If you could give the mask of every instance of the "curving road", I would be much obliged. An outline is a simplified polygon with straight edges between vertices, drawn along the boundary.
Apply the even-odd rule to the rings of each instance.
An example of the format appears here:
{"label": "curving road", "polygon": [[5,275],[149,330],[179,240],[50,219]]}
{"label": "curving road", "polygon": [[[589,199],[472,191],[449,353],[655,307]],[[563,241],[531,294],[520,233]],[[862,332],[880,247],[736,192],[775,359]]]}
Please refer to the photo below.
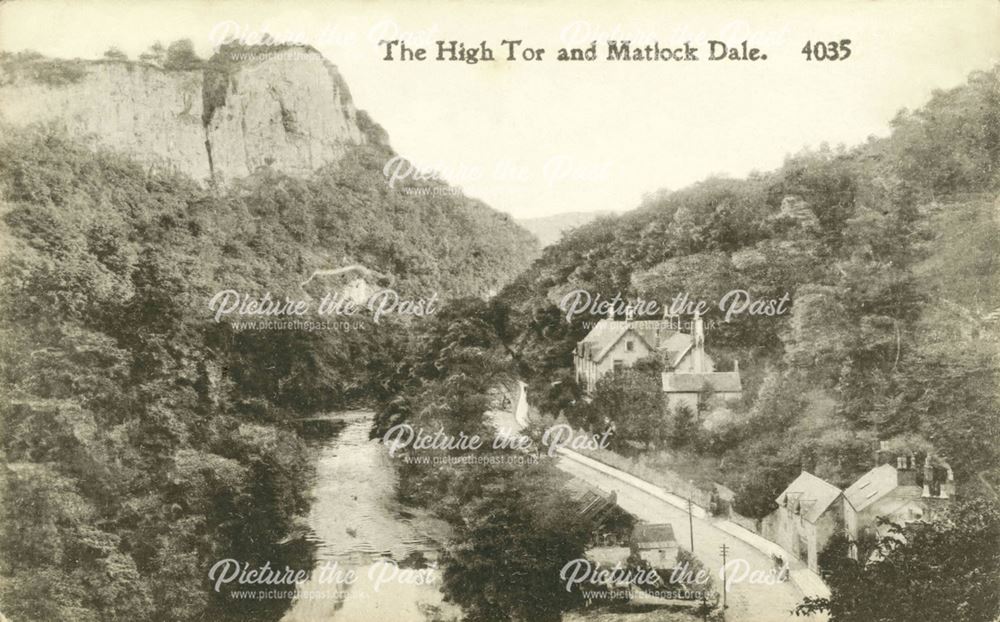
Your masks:
{"label": "curving road", "polygon": [[[779,622],[790,620],[819,622],[826,616],[798,617],[791,612],[803,597],[803,593],[791,582],[777,582],[772,579],[773,564],[769,556],[738,538],[716,527],[709,519],[701,518],[696,514],[693,521],[695,555],[713,571],[713,580],[717,589],[722,584],[719,572],[722,567],[721,545],[728,545],[727,560],[740,566],[744,576],[742,581],[734,582],[727,595],[728,607],[726,617],[727,621],[765,622]],[[621,472],[610,474],[604,471],[618,471],[604,465],[601,469],[591,465],[588,460],[573,459],[579,454],[564,455],[557,462],[560,469],[602,490],[617,493],[617,504],[643,521],[658,523],[671,522],[680,546],[686,548],[690,546],[689,518],[686,511],[666,501],[643,487],[628,482],[629,476]],[[749,576],[756,570],[768,581],[751,582]]]}

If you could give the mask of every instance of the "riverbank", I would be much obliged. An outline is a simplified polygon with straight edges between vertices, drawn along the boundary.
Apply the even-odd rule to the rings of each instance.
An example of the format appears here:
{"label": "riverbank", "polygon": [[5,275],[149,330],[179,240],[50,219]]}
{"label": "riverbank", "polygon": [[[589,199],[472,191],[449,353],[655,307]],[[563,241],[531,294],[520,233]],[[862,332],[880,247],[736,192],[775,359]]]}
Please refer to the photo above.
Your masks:
{"label": "riverbank", "polygon": [[[282,622],[368,622],[382,619],[403,622],[447,621],[460,619],[460,613],[454,606],[444,602],[440,590],[440,571],[437,566],[441,549],[450,534],[450,525],[422,509],[405,506],[395,498],[397,476],[382,444],[368,437],[373,413],[364,410],[333,413],[315,419],[343,423],[343,428],[332,438],[314,442],[316,453],[316,473],[312,487],[313,503],[308,519],[309,532],[306,538],[316,545],[316,566],[309,581],[298,586],[296,598]],[[321,575],[324,568],[345,573],[353,573],[355,580],[322,581]]]}

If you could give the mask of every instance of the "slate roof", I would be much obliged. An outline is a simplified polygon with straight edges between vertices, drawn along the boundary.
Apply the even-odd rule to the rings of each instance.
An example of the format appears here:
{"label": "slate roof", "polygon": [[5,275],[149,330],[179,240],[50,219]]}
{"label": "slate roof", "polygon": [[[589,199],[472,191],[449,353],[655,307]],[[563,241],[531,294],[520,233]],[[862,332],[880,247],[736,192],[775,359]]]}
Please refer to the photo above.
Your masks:
{"label": "slate roof", "polygon": [[701,391],[704,386],[716,392],[742,392],[741,380],[739,372],[707,372],[699,373],[665,372],[662,376],[663,392],[680,393],[691,393]]}
{"label": "slate roof", "polygon": [[627,333],[631,332],[644,342],[651,351],[655,351],[655,332],[647,329],[637,329],[632,323],[602,319],[596,324],[581,342],[590,345],[593,361],[598,362],[604,359],[618,341]]}
{"label": "slate roof", "polygon": [[830,506],[843,493],[840,489],[820,478],[807,472],[803,471],[779,496],[776,500],[777,505],[784,507],[786,497],[790,506],[795,503],[799,504],[802,517],[809,522],[815,523]]}
{"label": "slate roof", "polygon": [[638,546],[660,544],[658,543],[667,542],[676,544],[676,540],[673,529],[671,524],[652,524],[640,523],[634,527],[632,541]]}
{"label": "slate roof", "polygon": [[868,471],[844,491],[845,498],[849,501],[854,509],[859,512],[891,492],[898,487],[898,474],[896,468],[890,464],[884,464]]}

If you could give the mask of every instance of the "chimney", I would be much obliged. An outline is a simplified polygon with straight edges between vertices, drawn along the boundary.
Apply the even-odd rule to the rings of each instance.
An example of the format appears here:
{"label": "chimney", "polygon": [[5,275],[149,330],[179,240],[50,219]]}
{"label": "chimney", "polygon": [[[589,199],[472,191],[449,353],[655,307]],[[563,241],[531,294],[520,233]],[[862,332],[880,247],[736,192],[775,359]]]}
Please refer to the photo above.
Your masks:
{"label": "chimney", "polygon": [[634,306],[631,303],[626,306],[625,312],[626,322],[630,322],[633,321],[635,312]]}
{"label": "chimney", "polygon": [[932,493],[931,489],[934,478],[934,472],[932,467],[930,454],[928,454],[924,462],[923,473],[923,488],[922,497],[931,497]]}
{"label": "chimney", "polygon": [[940,496],[942,498],[949,498],[955,496],[955,485],[953,472],[950,466],[945,466],[947,472],[946,481],[941,485]]}
{"label": "chimney", "polygon": [[734,359],[734,371],[735,373],[739,373],[739,363],[738,359]]}
{"label": "chimney", "polygon": [[909,457],[897,456],[897,485],[902,486],[916,486],[917,482],[915,464],[915,460],[911,454]]}
{"label": "chimney", "polygon": [[696,314],[694,319],[693,328],[693,372],[700,373],[704,371],[704,341],[703,322],[700,315]]}
{"label": "chimney", "polygon": [[607,319],[611,321],[615,320],[616,313],[614,304],[609,304],[608,309],[608,315]]}

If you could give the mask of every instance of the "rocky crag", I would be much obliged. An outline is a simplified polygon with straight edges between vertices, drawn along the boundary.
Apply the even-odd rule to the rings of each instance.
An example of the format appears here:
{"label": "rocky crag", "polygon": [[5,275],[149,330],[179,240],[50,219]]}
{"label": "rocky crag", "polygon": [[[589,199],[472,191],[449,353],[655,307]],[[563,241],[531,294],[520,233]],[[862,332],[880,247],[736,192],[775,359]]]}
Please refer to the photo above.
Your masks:
{"label": "rocky crag", "polygon": [[365,129],[365,114],[357,112],[337,68],[311,48],[294,47],[253,53],[223,50],[194,70],[166,69],[153,63],[127,60],[69,61],[9,54],[0,64],[0,119],[9,124],[51,123],[86,141],[124,153],[151,167],[164,167],[183,172],[198,180],[224,181],[245,176],[263,165],[294,175],[306,175],[324,164],[337,161],[350,146],[380,137]]}

